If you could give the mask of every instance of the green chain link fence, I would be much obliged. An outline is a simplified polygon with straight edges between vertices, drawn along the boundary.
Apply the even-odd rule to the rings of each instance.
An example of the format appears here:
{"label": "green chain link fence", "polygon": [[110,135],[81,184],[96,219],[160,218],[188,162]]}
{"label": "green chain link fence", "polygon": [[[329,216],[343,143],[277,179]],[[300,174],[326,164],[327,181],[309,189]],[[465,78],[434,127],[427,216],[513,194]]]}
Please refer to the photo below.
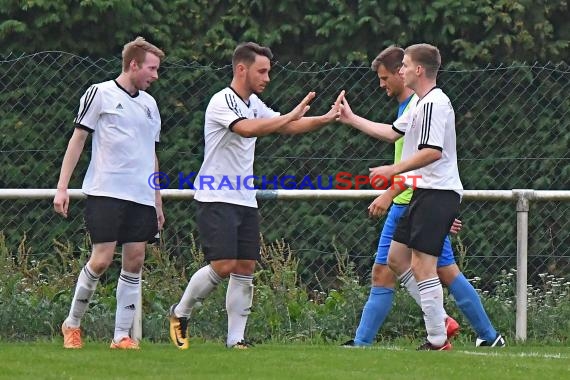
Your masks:
{"label": "green chain link fence", "polygon": [[[456,112],[458,152],[461,178],[466,189],[490,190],[524,188],[539,190],[569,190],[570,185],[570,69],[565,62],[486,67],[474,70],[443,69],[438,83],[450,97]],[[60,52],[43,52],[31,55],[4,57],[0,62],[0,188],[54,188],[81,96],[90,84],[116,78],[122,65],[117,58],[95,60]],[[323,288],[334,286],[338,253],[348,255],[363,281],[369,274],[382,221],[367,219],[368,201],[340,201],[319,200],[315,201],[260,201],[263,234],[267,242],[284,239],[300,262],[299,270],[306,283]],[[160,70],[160,78],[149,90],[158,102],[163,122],[158,154],[162,171],[170,177],[169,189],[188,188],[182,178],[199,169],[203,153],[203,115],[210,96],[228,84],[231,78],[231,66],[216,67],[166,60]],[[259,138],[257,144],[255,174],[269,178],[291,176],[299,183],[306,175],[316,186],[318,177],[328,184],[328,178],[340,172],[367,175],[369,167],[391,163],[394,147],[375,140],[341,124],[335,123],[314,133],[300,136],[271,136]],[[395,118],[397,105],[379,88],[377,76],[367,67],[334,65],[319,63],[286,64],[275,63],[271,72],[271,82],[262,98],[270,107],[286,113],[309,91],[318,92],[309,114],[316,115],[326,112],[340,90],[344,89],[355,113],[373,120],[390,122]],[[516,267],[516,212],[512,203],[489,201],[467,201],[462,206],[461,215],[465,228],[454,242],[458,260],[469,277],[480,277],[478,284],[482,289],[491,288],[499,275]],[[0,200],[0,230],[5,234],[7,247],[15,252],[24,241],[29,257],[39,260],[53,255],[56,242],[69,243],[79,253],[85,242],[82,201],[72,201],[69,219],[64,220],[53,212],[50,200],[22,200]],[[570,278],[570,222],[568,202],[543,202],[532,205],[529,222],[529,281],[540,283],[540,274],[548,273]],[[167,223],[162,235],[162,248],[173,256],[189,257],[187,252],[195,232],[194,208],[191,201],[165,200]],[[88,163],[89,153],[83,155],[70,184],[70,188],[79,188]]]}

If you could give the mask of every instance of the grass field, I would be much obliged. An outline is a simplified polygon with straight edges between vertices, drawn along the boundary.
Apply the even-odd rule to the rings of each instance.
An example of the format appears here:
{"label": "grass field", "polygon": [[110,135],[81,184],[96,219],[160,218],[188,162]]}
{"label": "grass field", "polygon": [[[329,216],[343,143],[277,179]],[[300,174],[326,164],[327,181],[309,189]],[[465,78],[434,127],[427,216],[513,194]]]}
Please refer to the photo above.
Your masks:
{"label": "grass field", "polygon": [[0,379],[180,379],[184,378],[203,379],[417,379],[425,380],[432,379],[499,379],[503,380],[554,379],[570,379],[570,347],[552,347],[517,345],[501,349],[476,349],[471,346],[455,345],[452,352],[416,352],[412,345],[378,346],[365,349],[352,349],[329,345],[289,344],[285,345],[273,344],[258,345],[249,350],[230,350],[218,343],[195,343],[186,351],[179,351],[175,347],[165,344],[143,343],[141,351],[111,351],[107,344],[88,342],[82,350],[63,350],[61,342],[11,343],[1,342],[0,347]]}

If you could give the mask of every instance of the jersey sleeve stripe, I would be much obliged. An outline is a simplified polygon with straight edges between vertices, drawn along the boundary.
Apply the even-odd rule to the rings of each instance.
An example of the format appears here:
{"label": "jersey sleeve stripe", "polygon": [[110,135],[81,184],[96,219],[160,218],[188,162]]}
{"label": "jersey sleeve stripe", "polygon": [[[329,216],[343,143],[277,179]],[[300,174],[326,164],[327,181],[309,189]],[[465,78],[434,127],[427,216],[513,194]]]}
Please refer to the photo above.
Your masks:
{"label": "jersey sleeve stripe", "polygon": [[443,151],[443,148],[438,146],[426,144],[421,144],[418,146],[418,150],[424,149],[425,148],[429,148],[433,149],[438,150],[441,152]]}
{"label": "jersey sleeve stripe", "polygon": [[228,106],[230,110],[231,110],[239,117],[244,117],[239,108],[235,99],[235,98],[236,97],[231,94],[225,94],[225,99]]}
{"label": "jersey sleeve stripe", "polygon": [[98,89],[96,86],[94,86],[88,90],[84,99],[84,102],[80,111],[79,115],[75,121],[76,124],[80,124],[92,103],[96,93],[97,93]]}
{"label": "jersey sleeve stripe", "polygon": [[423,109],[423,114],[422,129],[421,134],[420,145],[425,145],[427,144],[429,140],[429,136],[431,125],[432,112],[433,108],[433,103],[425,103]]}

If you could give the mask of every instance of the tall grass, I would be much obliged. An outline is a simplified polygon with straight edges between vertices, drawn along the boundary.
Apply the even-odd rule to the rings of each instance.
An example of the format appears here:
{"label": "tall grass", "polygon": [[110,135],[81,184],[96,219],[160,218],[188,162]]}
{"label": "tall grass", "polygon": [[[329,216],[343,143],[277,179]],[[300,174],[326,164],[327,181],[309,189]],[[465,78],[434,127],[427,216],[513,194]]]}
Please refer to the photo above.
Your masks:
{"label": "tall grass", "polygon": [[[286,242],[281,240],[270,243],[263,241],[261,261],[255,274],[254,305],[249,319],[247,335],[252,341],[338,343],[352,336],[369,291],[369,284],[359,279],[346,253],[336,251],[336,277],[334,289],[309,289],[299,278],[299,260]],[[59,336],[60,325],[68,312],[77,276],[88,257],[90,244],[87,237],[79,248],[65,242],[53,241],[53,255],[39,262],[27,246],[25,237],[14,250],[7,246],[4,236],[0,231],[0,340],[24,340],[49,339]],[[162,343],[168,340],[167,311],[170,305],[178,301],[190,277],[203,263],[203,254],[192,236],[191,244],[184,256],[174,256],[160,246],[149,246],[143,276],[143,328],[145,339]],[[538,342],[570,343],[570,282],[550,274],[544,274],[542,285],[528,288],[528,337]],[[109,339],[114,328],[115,290],[120,260],[117,254],[117,260],[101,280],[89,309],[82,323],[84,335],[94,340]],[[480,292],[485,306],[496,328],[509,338],[514,336],[515,316],[515,271],[504,271],[496,280],[493,290]],[[378,336],[381,341],[416,339],[424,335],[424,330],[421,312],[405,291],[397,291],[395,305]],[[192,315],[190,328],[192,336],[222,342],[226,334],[225,294],[227,282],[223,282],[218,288]],[[472,341],[475,335],[452,301],[447,300],[446,310],[461,322],[464,328],[461,339]],[[478,278],[471,279],[476,287]]]}

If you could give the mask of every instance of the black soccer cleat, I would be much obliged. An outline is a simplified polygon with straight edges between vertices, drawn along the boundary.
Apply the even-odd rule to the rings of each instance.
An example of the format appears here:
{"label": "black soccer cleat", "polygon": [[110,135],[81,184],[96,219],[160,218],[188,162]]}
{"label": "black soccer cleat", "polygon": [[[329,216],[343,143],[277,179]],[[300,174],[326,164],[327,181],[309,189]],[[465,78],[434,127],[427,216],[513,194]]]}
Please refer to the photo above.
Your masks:
{"label": "black soccer cleat", "polygon": [[427,341],[421,345],[417,348],[417,351],[443,351],[452,350],[452,346],[448,339],[445,342],[442,346],[436,346],[432,345],[429,341],[425,340]]}
{"label": "black soccer cleat", "polygon": [[245,340],[242,340],[240,341],[228,348],[243,350],[244,349],[249,349],[249,348],[254,346],[252,343]]}
{"label": "black soccer cleat", "polygon": [[498,332],[497,335],[493,341],[488,341],[483,339],[477,338],[476,341],[476,347],[504,347],[506,346],[506,342],[504,338]]}

